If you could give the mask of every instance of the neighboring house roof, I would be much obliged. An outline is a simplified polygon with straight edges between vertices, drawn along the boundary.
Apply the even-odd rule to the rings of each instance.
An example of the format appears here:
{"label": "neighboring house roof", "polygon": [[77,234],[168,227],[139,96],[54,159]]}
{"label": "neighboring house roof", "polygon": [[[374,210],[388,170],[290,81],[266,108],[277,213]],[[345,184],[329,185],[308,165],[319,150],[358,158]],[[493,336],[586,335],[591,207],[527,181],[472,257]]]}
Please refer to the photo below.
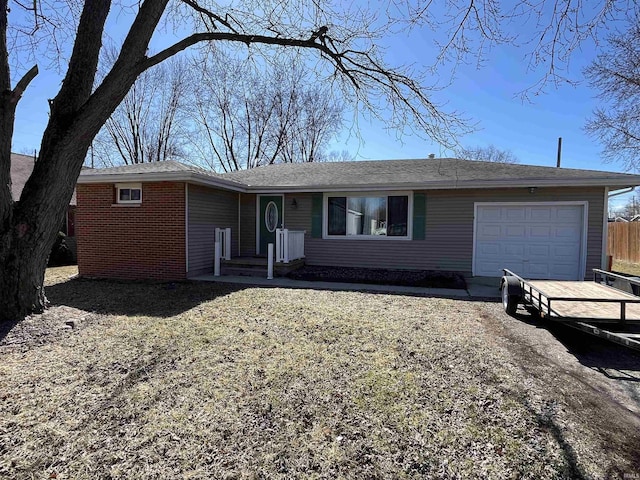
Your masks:
{"label": "neighboring house roof", "polygon": [[10,173],[12,184],[12,195],[15,200],[19,199],[23,189],[34,167],[35,160],[33,156],[20,154],[11,153],[11,160]]}
{"label": "neighboring house roof", "polygon": [[116,181],[189,180],[244,191],[271,191],[275,190],[298,191],[361,190],[482,188],[511,187],[576,186],[594,186],[623,187],[640,185],[640,175],[635,175],[600,171],[485,162],[446,158],[442,159],[429,159],[283,164],[264,166],[249,170],[219,174],[174,162],[158,162],[82,172],[78,183],[92,183]]}
{"label": "neighboring house roof", "polygon": [[[18,200],[26,183],[32,172],[35,164],[35,160],[34,156],[21,154],[11,153],[11,161],[10,172],[12,183],[12,194],[14,200]],[[76,203],[76,192],[75,188],[69,204],[75,207]]]}

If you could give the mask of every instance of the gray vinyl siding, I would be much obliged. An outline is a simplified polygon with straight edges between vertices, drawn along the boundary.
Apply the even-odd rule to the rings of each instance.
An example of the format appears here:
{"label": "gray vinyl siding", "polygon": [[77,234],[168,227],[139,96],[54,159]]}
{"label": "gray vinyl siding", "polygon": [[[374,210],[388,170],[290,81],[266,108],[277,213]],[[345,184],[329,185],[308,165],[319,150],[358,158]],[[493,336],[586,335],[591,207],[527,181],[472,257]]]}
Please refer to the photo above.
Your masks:
{"label": "gray vinyl siding", "polygon": [[[423,191],[426,197],[425,240],[348,240],[311,238],[311,194],[292,194],[285,196],[285,224],[288,229],[306,229],[305,242],[306,263],[310,265],[324,265],[379,268],[445,270],[462,272],[469,275],[472,271],[474,202],[536,202],[559,201],[588,201],[587,256],[586,278],[591,278],[591,269],[600,267],[601,261],[604,191],[602,187],[587,188],[540,188],[533,194],[522,188],[491,190],[482,189],[466,190],[433,190]],[[291,199],[296,197],[297,209],[291,207]]]}
{"label": "gray vinyl siding", "polygon": [[238,243],[236,238],[238,231],[238,193],[220,190],[196,185],[188,184],[188,276],[195,276],[213,272],[215,228],[232,228],[232,256],[238,255]]}
{"label": "gray vinyl siding", "polygon": [[[312,209],[312,194],[306,193],[299,194],[285,194],[284,201],[284,227],[293,230],[302,230],[306,231],[305,239],[311,235]],[[295,209],[292,205],[294,198],[296,202],[296,206]]]}
{"label": "gray vinyl siding", "polygon": [[240,194],[241,214],[240,237],[240,256],[256,256],[256,194],[242,194]]}

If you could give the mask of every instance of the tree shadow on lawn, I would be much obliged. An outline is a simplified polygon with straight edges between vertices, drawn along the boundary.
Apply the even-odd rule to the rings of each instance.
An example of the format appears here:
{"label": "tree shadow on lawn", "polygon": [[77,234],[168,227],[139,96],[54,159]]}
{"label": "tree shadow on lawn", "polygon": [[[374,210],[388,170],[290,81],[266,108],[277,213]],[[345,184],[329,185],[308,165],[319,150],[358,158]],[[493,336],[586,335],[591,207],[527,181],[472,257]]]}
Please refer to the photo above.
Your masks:
{"label": "tree shadow on lawn", "polygon": [[[557,322],[546,321],[536,315],[523,313],[519,310],[513,317],[537,328],[543,328],[549,331],[582,365],[595,370],[612,379],[627,382],[640,383],[640,352],[592,335]],[[614,328],[603,325],[604,329]]]}
{"label": "tree shadow on lawn", "polygon": [[[162,282],[140,281],[124,281],[97,279],[76,278],[71,280],[46,287],[45,293],[52,306],[67,306],[90,312],[133,316],[137,315],[167,317],[178,315],[200,304],[231,293],[249,288],[298,288],[293,286],[282,287],[277,285],[268,286],[262,285],[225,283],[197,281]],[[436,297],[440,295],[423,295],[407,292],[394,292],[392,288],[382,291],[365,289],[354,291],[373,294]],[[460,301],[495,301],[495,299],[487,299],[460,297]],[[323,286],[321,290],[345,291],[341,288],[334,289]],[[307,285],[299,288],[308,289]]]}
{"label": "tree shadow on lawn", "polygon": [[221,283],[211,283],[184,281],[166,283],[143,281],[121,281],[77,278],[66,282],[46,287],[44,292],[52,306],[64,305],[90,312],[134,316],[170,317],[181,314],[196,306],[222,296],[247,288],[249,286]]}

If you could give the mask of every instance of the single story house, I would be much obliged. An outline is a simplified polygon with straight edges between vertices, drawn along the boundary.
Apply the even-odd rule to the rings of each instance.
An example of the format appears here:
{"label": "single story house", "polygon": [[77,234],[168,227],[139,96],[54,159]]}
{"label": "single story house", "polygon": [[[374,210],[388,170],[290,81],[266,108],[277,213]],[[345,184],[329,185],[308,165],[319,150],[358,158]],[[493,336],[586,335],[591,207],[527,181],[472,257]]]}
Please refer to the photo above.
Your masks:
{"label": "single story house", "polygon": [[253,257],[266,255],[269,242],[288,246],[311,265],[456,271],[467,275],[497,277],[505,266],[527,278],[588,279],[592,268],[605,266],[608,199],[611,192],[640,184],[640,175],[584,170],[439,158],[431,159],[282,164],[223,174],[219,174],[171,161],[83,171],[77,185],[77,225],[79,274],[86,276],[108,278],[178,280],[212,273],[214,266],[214,244],[216,236],[225,242],[224,257]]}

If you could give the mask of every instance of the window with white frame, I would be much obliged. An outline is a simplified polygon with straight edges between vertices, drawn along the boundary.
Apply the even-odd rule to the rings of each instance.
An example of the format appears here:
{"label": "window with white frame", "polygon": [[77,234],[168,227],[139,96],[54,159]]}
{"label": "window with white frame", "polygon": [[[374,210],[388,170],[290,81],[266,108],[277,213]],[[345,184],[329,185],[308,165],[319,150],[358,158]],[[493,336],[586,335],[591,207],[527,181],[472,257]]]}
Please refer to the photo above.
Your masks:
{"label": "window with white frame", "polygon": [[332,238],[348,237],[353,238],[382,238],[405,239],[409,238],[410,232],[410,195],[406,193],[389,195],[367,194],[326,195],[325,233],[327,237]]}
{"label": "window with white frame", "polygon": [[116,200],[118,204],[140,204],[142,201],[142,188],[141,183],[133,183],[129,184],[116,184]]}

